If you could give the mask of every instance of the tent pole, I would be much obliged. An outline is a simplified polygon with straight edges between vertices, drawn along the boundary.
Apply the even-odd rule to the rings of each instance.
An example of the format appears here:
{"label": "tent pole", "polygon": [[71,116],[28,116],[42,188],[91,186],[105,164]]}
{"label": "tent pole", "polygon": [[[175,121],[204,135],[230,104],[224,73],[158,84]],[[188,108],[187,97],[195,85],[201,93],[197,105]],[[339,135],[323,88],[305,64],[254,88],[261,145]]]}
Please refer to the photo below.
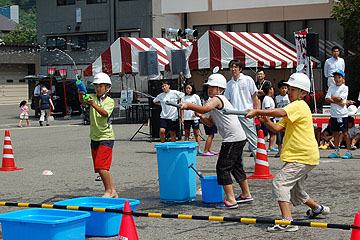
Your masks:
{"label": "tent pole", "polygon": [[311,60],[311,56],[308,57],[308,58],[310,70],[310,78],[312,86],[313,94],[314,103],[315,113],[317,113],[317,106],[315,92],[315,88],[313,74]]}

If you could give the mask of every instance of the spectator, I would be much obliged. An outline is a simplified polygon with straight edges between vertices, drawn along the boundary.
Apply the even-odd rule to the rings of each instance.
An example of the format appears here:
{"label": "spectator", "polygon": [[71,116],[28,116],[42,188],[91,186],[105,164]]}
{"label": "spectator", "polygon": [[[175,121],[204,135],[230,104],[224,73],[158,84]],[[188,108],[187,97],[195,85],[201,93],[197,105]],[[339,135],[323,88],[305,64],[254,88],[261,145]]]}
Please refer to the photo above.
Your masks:
{"label": "spectator", "polygon": [[326,79],[327,77],[327,84],[329,89],[331,87],[329,86],[335,85],[335,83],[333,73],[338,70],[343,70],[341,71],[345,72],[345,63],[343,58],[339,57],[340,53],[340,49],[338,46],[334,46],[332,49],[332,57],[326,60],[324,66],[324,74]]}
{"label": "spectator", "polygon": [[48,89],[45,87],[43,87],[42,90],[42,95],[40,96],[39,107],[41,112],[40,121],[39,120],[40,126],[44,126],[44,124],[47,126],[49,126],[50,108],[51,106],[52,110],[54,110],[54,106],[52,101],[49,95],[48,94]]}
{"label": "spectator", "polygon": [[20,119],[18,127],[22,127],[22,121],[25,120],[26,120],[28,128],[30,125],[28,113],[29,109],[27,105],[27,101],[24,100],[20,103],[19,107],[21,108]]}

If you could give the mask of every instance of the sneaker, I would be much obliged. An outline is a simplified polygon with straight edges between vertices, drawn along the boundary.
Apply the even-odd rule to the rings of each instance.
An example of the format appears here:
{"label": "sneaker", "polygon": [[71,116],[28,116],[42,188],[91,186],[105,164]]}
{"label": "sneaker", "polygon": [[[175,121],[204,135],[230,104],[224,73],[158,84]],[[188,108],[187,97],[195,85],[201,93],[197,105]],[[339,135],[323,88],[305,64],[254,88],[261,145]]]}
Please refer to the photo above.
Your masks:
{"label": "sneaker", "polygon": [[251,202],[255,199],[251,198],[245,197],[244,196],[240,194],[240,196],[236,198],[237,203],[246,203]]}
{"label": "sneaker", "polygon": [[41,121],[39,121],[40,126],[43,126],[43,122]]}
{"label": "sneaker", "polygon": [[222,203],[220,204],[218,204],[214,207],[217,209],[236,209],[238,208],[238,204],[237,203],[232,205],[228,204],[226,200]]}
{"label": "sneaker", "polygon": [[278,149],[272,148],[273,149],[269,149],[268,152],[278,152]]}
{"label": "sneaker", "polygon": [[101,176],[100,175],[96,177],[95,180],[96,181],[102,181]]}
{"label": "sneaker", "polygon": [[19,124],[18,127],[22,128],[21,127],[23,126]]}
{"label": "sneaker", "polygon": [[214,154],[210,152],[206,152],[208,153],[202,153],[201,156],[214,156]]}
{"label": "sneaker", "polygon": [[343,156],[341,157],[344,159],[352,159],[353,158],[351,154],[349,153],[347,153]]}
{"label": "sneaker", "polygon": [[322,149],[323,149],[324,145],[322,144],[317,148]]}
{"label": "sneaker", "polygon": [[277,158],[280,158],[280,153],[279,152],[273,157]]}
{"label": "sneaker", "polygon": [[218,155],[219,153],[220,152],[211,151],[210,153],[215,154],[213,155]]}
{"label": "sneaker", "polygon": [[203,152],[200,148],[198,151],[199,156],[200,155],[204,153]]}
{"label": "sneaker", "polygon": [[356,150],[358,148],[354,145],[351,145],[351,150]]}
{"label": "sneaker", "polygon": [[29,127],[32,125],[30,123],[26,125]]}
{"label": "sneaker", "polygon": [[270,232],[282,232],[280,231],[287,232],[294,232],[298,230],[299,228],[298,226],[290,225],[279,225],[277,224],[267,228],[267,231]]}
{"label": "sneaker", "polygon": [[307,217],[311,219],[314,218],[315,218],[319,215],[321,214],[326,215],[330,214],[330,208],[326,206],[320,205],[322,209],[321,210],[319,213],[314,212],[312,209],[308,209],[306,213]]}
{"label": "sneaker", "polygon": [[340,154],[336,154],[335,152],[333,153],[332,154],[327,157],[329,158],[340,158],[341,157]]}

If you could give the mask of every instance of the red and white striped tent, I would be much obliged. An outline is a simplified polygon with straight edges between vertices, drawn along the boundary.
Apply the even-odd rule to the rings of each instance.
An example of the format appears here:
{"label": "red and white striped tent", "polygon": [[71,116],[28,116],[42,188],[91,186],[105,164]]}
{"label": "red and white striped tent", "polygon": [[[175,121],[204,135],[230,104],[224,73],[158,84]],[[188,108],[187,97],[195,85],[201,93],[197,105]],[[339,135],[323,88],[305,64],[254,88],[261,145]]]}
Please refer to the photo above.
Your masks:
{"label": "red and white striped tent", "polygon": [[138,38],[120,37],[91,64],[84,70],[84,76],[92,76],[99,72],[103,72],[109,74],[124,73],[128,73],[139,72],[138,67],[138,51],[147,51],[151,46],[157,50],[158,59],[159,65],[159,70],[164,71],[166,66],[169,71],[169,62],[164,48],[166,46],[175,50],[184,48],[188,47],[192,44],[187,41],[180,40],[180,42],[174,42],[169,39],[163,38]]}
{"label": "red and white striped tent", "polygon": [[[296,68],[297,64],[297,55],[295,46],[291,46],[291,44],[280,36],[272,34],[268,34],[240,32],[207,31],[197,41],[193,43],[193,49],[189,59],[189,66],[191,70],[213,68],[216,66],[220,66],[224,68],[228,68],[228,63],[233,59],[238,59],[242,61],[243,67],[276,68],[274,69]],[[313,67],[317,65],[320,61],[313,61]]]}

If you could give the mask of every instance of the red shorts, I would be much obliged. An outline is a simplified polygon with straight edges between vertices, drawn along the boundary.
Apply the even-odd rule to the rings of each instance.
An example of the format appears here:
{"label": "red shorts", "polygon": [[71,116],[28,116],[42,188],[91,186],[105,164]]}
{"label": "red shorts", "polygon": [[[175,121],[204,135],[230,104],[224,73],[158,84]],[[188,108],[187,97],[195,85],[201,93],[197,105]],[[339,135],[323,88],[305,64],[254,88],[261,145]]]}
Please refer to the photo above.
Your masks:
{"label": "red shorts", "polygon": [[112,154],[113,150],[114,140],[110,140],[96,141],[91,140],[91,152],[93,161],[94,169],[94,170],[97,174],[98,170],[110,170],[110,168],[112,161]]}

